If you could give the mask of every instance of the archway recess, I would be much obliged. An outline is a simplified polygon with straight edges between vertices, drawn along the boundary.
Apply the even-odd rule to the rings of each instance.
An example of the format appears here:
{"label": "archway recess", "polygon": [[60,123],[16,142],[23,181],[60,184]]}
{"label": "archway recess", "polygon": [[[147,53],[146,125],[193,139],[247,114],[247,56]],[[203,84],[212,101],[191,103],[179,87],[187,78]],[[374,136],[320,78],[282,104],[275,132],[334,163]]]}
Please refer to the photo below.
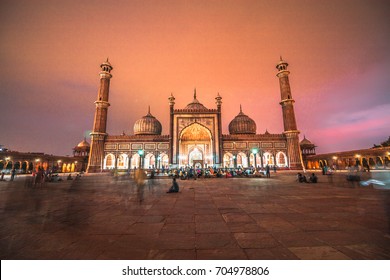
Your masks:
{"label": "archway recess", "polygon": [[213,154],[212,135],[210,131],[205,127],[198,123],[193,123],[182,130],[180,134],[179,143],[179,166],[193,166],[194,160],[198,162],[202,161],[204,167],[208,166],[213,165]]}

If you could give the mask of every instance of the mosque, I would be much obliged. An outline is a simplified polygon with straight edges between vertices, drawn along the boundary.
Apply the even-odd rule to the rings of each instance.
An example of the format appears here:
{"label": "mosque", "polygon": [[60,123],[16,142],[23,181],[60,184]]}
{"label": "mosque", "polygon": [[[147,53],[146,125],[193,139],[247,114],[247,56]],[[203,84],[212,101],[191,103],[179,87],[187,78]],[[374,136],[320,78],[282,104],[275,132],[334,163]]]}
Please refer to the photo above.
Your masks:
{"label": "mosque", "polygon": [[283,115],[284,131],[279,134],[272,134],[267,131],[263,134],[256,134],[256,122],[242,111],[241,106],[239,114],[230,122],[228,129],[230,134],[222,134],[222,98],[218,93],[215,99],[216,108],[206,108],[197,98],[196,89],[194,90],[193,99],[185,108],[175,108],[175,98],[172,94],[168,97],[168,101],[170,118],[168,135],[162,135],[162,126],[158,119],[152,115],[149,108],[148,113],[134,123],[134,135],[109,135],[106,131],[109,103],[109,91],[113,68],[108,59],[101,64],[100,83],[97,99],[94,103],[96,107],[89,154],[87,172],[92,173],[100,172],[111,169],[126,170],[137,168],[158,168],[192,166],[197,168],[218,167],[226,167],[231,168],[257,166],[255,167],[275,166],[279,168],[302,169],[302,158],[299,140],[299,131],[297,127],[294,110],[294,100],[290,89],[288,63],[281,58],[276,67],[278,71],[276,75],[279,79],[281,99],[280,103]]}

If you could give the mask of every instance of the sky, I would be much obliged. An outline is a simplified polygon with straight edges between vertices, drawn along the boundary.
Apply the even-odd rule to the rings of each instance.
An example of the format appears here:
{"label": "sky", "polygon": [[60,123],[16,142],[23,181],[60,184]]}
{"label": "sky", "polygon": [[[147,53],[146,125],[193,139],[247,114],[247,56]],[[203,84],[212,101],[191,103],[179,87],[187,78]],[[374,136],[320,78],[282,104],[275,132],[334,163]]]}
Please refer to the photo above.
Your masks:
{"label": "sky", "polygon": [[390,57],[388,53],[390,49],[390,1],[368,0],[334,0],[210,1],[157,1],[140,0],[118,1],[75,1],[1,0],[0,8],[0,145],[12,150],[27,152],[42,152],[58,155],[71,155],[73,149],[92,129],[99,82],[100,64],[108,58],[113,67],[110,90],[107,132],[112,135],[133,134],[133,122],[147,114],[149,104],[151,112],[163,125],[163,134],[168,134],[169,118],[168,98],[172,92],[176,99],[175,108],[183,108],[192,101],[194,88],[197,92],[197,99],[208,108],[216,108],[215,99],[218,93],[222,96],[222,117],[223,133],[228,134],[228,124],[239,112],[240,103],[244,113],[256,121],[258,133],[283,133],[283,123],[276,66],[281,55],[289,64],[291,92],[295,102],[295,112],[301,140],[304,136],[317,145],[317,153],[324,153],[366,148],[387,140],[390,134]]}

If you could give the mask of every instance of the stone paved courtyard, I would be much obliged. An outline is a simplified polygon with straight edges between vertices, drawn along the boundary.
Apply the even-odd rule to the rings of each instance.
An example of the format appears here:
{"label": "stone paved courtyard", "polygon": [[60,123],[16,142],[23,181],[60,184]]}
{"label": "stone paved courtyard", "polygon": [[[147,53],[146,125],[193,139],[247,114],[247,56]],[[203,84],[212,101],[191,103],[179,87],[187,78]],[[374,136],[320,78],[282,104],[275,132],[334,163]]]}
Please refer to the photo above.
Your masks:
{"label": "stone paved courtyard", "polygon": [[[390,190],[382,190],[350,184],[345,179],[345,174],[336,174],[331,177],[319,175],[319,184],[302,184],[295,182],[295,172],[278,172],[270,178],[246,178],[179,180],[180,192],[176,194],[165,193],[171,184],[169,179],[148,180],[143,189],[138,189],[129,178],[106,175],[84,175],[81,180],[46,183],[42,187],[31,188],[27,182],[32,178],[20,176],[13,182],[0,182],[0,259],[390,259],[390,240],[389,227],[390,205]],[[379,173],[373,176],[386,177],[390,173]]]}

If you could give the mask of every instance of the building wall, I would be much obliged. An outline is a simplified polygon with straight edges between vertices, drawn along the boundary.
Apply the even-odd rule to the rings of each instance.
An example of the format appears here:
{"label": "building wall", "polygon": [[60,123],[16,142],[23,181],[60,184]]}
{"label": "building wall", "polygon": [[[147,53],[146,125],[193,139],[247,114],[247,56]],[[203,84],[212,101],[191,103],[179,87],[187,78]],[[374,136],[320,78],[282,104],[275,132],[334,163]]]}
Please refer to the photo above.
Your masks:
{"label": "building wall", "polygon": [[351,166],[361,166],[365,168],[369,167],[371,169],[379,169],[390,168],[390,147],[385,147],[381,148],[377,148],[356,150],[323,154],[320,154],[311,156],[307,156],[304,161],[305,167],[309,169],[320,169],[324,166],[328,166],[334,168],[338,170],[343,170]]}

